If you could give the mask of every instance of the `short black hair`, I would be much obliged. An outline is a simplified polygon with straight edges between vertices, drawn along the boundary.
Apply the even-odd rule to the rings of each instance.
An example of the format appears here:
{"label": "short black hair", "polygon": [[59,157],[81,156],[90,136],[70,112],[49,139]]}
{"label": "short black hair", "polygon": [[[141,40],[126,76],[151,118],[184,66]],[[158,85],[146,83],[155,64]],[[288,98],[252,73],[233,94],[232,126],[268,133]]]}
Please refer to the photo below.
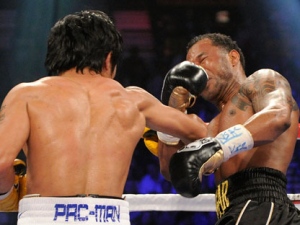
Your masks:
{"label": "short black hair", "polygon": [[88,66],[89,69],[98,73],[101,72],[104,61],[109,53],[112,52],[111,62],[113,68],[116,66],[121,54],[123,41],[121,34],[119,33],[111,19],[104,12],[96,10],[85,10],[83,11],[68,15],[56,22],[56,23],[51,29],[48,41],[47,56],[46,54],[45,66],[48,72],[48,75],[58,75],[63,72],[72,68],[76,68],[76,72],[81,71]]}
{"label": "short black hair", "polygon": [[215,46],[221,47],[227,51],[228,52],[230,52],[232,50],[236,50],[240,55],[240,61],[242,66],[245,72],[245,58],[243,53],[239,46],[237,45],[236,41],[233,41],[231,37],[220,33],[207,33],[205,34],[199,35],[193,38],[188,42],[187,47],[187,51],[197,42],[204,39],[208,39],[211,40],[212,44]]}

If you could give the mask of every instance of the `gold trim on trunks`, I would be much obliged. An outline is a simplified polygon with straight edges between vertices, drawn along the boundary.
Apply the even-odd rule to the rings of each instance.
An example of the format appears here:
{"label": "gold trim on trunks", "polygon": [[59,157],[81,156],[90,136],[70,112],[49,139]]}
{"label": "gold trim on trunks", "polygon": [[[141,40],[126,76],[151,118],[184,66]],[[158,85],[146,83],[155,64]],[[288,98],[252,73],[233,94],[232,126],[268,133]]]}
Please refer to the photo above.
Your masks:
{"label": "gold trim on trunks", "polygon": [[222,218],[221,217],[225,212],[225,210],[229,207],[230,203],[229,199],[227,198],[228,186],[228,179],[217,186],[216,192],[215,197],[216,195],[216,210],[218,218]]}

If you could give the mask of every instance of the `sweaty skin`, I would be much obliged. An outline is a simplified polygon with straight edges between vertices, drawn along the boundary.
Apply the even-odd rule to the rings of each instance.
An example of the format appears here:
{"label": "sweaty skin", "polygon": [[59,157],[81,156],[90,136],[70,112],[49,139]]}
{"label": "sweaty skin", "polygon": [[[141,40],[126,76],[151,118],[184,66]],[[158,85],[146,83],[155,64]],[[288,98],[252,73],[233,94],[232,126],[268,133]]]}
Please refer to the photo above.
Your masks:
{"label": "sweaty skin", "polygon": [[[213,103],[219,108],[220,112],[209,124],[207,128],[207,135],[214,137],[220,132],[236,124],[243,124],[250,132],[254,140],[254,149],[238,154],[222,164],[219,169],[215,172],[215,182],[217,184],[231,175],[243,169],[253,167],[269,167],[279,170],[285,174],[293,155],[298,132],[298,127],[299,111],[296,103],[292,96],[290,86],[285,78],[275,71],[268,69],[263,69],[259,70],[247,77],[246,76],[239,60],[239,55],[237,51],[233,50],[228,53],[219,47],[212,45],[210,39],[204,39],[195,43],[189,50],[187,54],[187,60],[203,67],[207,72],[209,79],[206,88],[200,95],[205,99]],[[169,175],[166,169],[171,156],[179,146],[168,146],[160,144],[161,169],[164,176],[168,179]]]}
{"label": "sweaty skin", "polygon": [[1,148],[0,171],[7,171],[6,176],[0,179],[7,182],[1,184],[0,193],[4,193],[9,190],[13,183],[11,177],[13,160],[22,147],[27,157],[27,194],[40,194],[44,196],[67,196],[81,194],[97,194],[107,196],[121,197],[127,177],[133,153],[136,145],[142,136],[145,126],[175,135],[188,142],[203,135],[204,122],[196,116],[188,116],[170,107],[164,106],[154,97],[147,92],[137,87],[124,88],[117,82],[112,79],[115,73],[110,71],[109,75],[100,75],[85,69],[81,75],[72,68],[59,76],[47,77],[31,83],[23,83],[12,89],[5,99],[2,105],[0,127],[0,138]]}

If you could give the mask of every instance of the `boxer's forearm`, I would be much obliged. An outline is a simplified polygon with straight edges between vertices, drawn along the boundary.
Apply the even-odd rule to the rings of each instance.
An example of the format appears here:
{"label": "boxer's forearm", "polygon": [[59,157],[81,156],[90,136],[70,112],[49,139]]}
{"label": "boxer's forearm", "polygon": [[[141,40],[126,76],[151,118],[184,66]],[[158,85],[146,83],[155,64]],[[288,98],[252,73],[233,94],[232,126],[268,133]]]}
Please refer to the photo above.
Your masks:
{"label": "boxer's forearm", "polygon": [[291,120],[290,116],[278,116],[278,111],[274,110],[265,110],[267,111],[262,111],[258,113],[257,113],[251,117],[243,124],[245,127],[251,134],[254,141],[254,147],[270,143],[277,139],[281,134],[289,128],[291,124]]}

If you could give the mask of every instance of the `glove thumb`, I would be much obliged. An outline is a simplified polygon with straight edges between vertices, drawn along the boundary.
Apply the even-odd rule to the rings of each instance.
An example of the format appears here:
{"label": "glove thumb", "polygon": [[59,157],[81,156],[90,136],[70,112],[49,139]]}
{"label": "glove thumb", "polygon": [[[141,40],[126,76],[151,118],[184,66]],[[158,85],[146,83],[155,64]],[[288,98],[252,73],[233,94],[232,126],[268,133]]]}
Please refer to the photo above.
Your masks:
{"label": "glove thumb", "polygon": [[198,175],[201,182],[202,182],[202,177],[203,175],[207,176],[213,173],[219,168],[223,161],[224,157],[224,153],[222,149],[220,149],[213,155],[200,167],[199,171],[199,175]]}

